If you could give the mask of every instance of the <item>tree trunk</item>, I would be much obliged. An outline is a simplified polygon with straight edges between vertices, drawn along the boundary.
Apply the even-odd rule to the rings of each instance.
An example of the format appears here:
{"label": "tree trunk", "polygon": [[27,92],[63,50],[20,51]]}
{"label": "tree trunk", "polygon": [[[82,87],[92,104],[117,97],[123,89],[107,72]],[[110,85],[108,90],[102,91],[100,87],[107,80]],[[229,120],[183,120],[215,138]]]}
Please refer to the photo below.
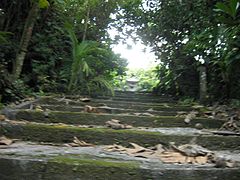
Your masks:
{"label": "tree trunk", "polygon": [[90,13],[90,9],[91,8],[87,7],[87,14],[85,20],[84,29],[82,41],[85,41],[86,39],[87,32],[88,26],[89,17]]}
{"label": "tree trunk", "polygon": [[30,10],[24,26],[24,29],[22,35],[18,52],[16,56],[15,63],[14,61],[13,66],[12,77],[13,81],[18,79],[21,73],[22,69],[22,68],[27,51],[28,46],[31,38],[34,25],[38,15],[39,10],[39,6],[37,2],[35,2]]}
{"label": "tree trunk", "polygon": [[199,95],[200,93],[200,102],[203,104],[205,104],[207,99],[207,78],[206,67],[204,66],[200,66],[199,69],[200,86]]}

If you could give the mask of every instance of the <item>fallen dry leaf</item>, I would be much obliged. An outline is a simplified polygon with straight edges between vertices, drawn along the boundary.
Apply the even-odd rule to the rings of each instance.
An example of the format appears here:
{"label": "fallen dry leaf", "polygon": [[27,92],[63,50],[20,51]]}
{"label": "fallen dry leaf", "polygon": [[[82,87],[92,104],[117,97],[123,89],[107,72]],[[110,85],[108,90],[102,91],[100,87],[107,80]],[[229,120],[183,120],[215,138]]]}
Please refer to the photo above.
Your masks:
{"label": "fallen dry leaf", "polygon": [[221,128],[218,130],[225,130],[234,132],[239,133],[240,131],[240,121],[234,120],[232,119],[223,124]]}
{"label": "fallen dry leaf", "polygon": [[197,157],[186,156],[179,152],[165,152],[160,155],[161,162],[162,161],[166,163],[171,163],[188,164],[206,164],[208,161],[208,157],[206,156],[195,156]]}
{"label": "fallen dry leaf", "polygon": [[112,119],[113,120],[107,121],[105,123],[106,126],[111,128],[114,129],[128,129],[132,128],[132,126],[127,124],[122,124],[120,120]]}
{"label": "fallen dry leaf", "polygon": [[134,115],[139,116],[155,116],[153,114],[149,113],[133,113]]}
{"label": "fallen dry leaf", "polygon": [[178,111],[176,117],[186,117],[187,113],[186,111]]}
{"label": "fallen dry leaf", "polygon": [[115,145],[108,146],[103,150],[105,150],[109,152],[117,152],[126,154],[131,156],[136,157],[151,158],[151,157],[154,153],[154,151],[150,149],[146,148],[145,148],[134,143],[129,143],[133,146],[131,148],[123,147],[124,146],[113,144]]}
{"label": "fallen dry leaf", "polygon": [[187,124],[189,124],[191,121],[193,119],[197,116],[198,112],[196,111],[191,111],[190,113],[185,116],[184,122]]}
{"label": "fallen dry leaf", "polygon": [[193,105],[195,106],[191,106],[195,109],[200,109],[205,107],[202,105]]}
{"label": "fallen dry leaf", "polygon": [[13,140],[8,138],[4,136],[1,136],[0,139],[0,145],[11,145],[13,142]]}
{"label": "fallen dry leaf", "polygon": [[164,103],[163,106],[166,107],[170,107],[168,104]]}
{"label": "fallen dry leaf", "polygon": [[4,121],[6,118],[4,115],[0,115],[0,121]]}
{"label": "fallen dry leaf", "polygon": [[151,109],[145,110],[151,112],[155,110],[153,108],[149,108]]}
{"label": "fallen dry leaf", "polygon": [[127,152],[131,154],[142,153],[140,152],[149,151],[153,151],[149,149],[148,149],[134,143],[129,143],[134,147],[132,148],[127,148]]}
{"label": "fallen dry leaf", "polygon": [[200,123],[196,123],[195,126],[195,128],[199,130],[203,129],[203,124]]}
{"label": "fallen dry leaf", "polygon": [[67,146],[76,147],[84,147],[95,146],[92,144],[84,142],[86,141],[81,141],[76,137],[74,137],[73,143],[70,143],[66,144]]}
{"label": "fallen dry leaf", "polygon": [[126,152],[126,148],[120,145],[119,145],[113,144],[115,145],[110,145],[104,148],[104,150],[108,151],[109,152]]}
{"label": "fallen dry leaf", "polygon": [[98,108],[94,107],[88,105],[85,105],[84,110],[84,112],[93,113],[98,113],[97,109]]}
{"label": "fallen dry leaf", "polygon": [[187,157],[178,152],[163,152],[159,157],[161,160],[162,161],[166,163],[182,163],[180,164],[186,163]]}
{"label": "fallen dry leaf", "polygon": [[90,102],[92,100],[89,98],[80,98],[79,100],[83,102]]}
{"label": "fallen dry leaf", "polygon": [[41,106],[37,105],[35,108],[35,111],[39,112],[43,112],[44,111]]}
{"label": "fallen dry leaf", "polygon": [[161,144],[159,144],[155,146],[156,148],[156,153],[159,154],[163,153],[163,152],[167,150],[162,146],[164,145]]}
{"label": "fallen dry leaf", "polygon": [[[159,144],[152,148],[146,148],[141,146],[134,143],[130,143],[132,147],[130,148],[124,147],[120,145],[116,145],[116,144],[109,146],[107,146],[104,150],[111,152],[117,152],[127,154],[127,155],[135,157],[150,158],[158,159],[165,163],[169,163],[188,164],[205,164],[209,162],[210,161],[209,157],[210,151],[202,147],[197,145],[193,145],[192,147],[188,144],[173,148],[172,150],[168,150],[164,148],[162,144]],[[187,150],[190,149],[191,151]]]}

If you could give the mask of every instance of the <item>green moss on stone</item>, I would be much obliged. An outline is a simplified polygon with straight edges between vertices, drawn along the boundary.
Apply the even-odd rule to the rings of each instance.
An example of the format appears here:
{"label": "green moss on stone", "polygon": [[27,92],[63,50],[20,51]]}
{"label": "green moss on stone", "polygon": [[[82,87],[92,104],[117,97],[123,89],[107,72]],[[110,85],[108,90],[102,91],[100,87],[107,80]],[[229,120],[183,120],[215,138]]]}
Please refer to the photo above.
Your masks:
{"label": "green moss on stone", "polygon": [[222,121],[210,119],[202,118],[196,118],[192,120],[190,125],[186,125],[184,122],[184,118],[177,117],[171,116],[158,116],[154,117],[146,116],[121,115],[105,114],[85,113],[79,112],[49,112],[47,118],[43,112],[31,111],[27,110],[23,110],[16,113],[16,118],[19,119],[37,122],[54,123],[76,124],[85,125],[104,125],[106,121],[113,119],[117,119],[124,123],[137,127],[137,126],[154,127],[194,127],[196,123],[202,123],[204,128],[220,128],[223,123]]}
{"label": "green moss on stone", "polygon": [[104,160],[87,158],[83,156],[73,157],[75,158],[71,157],[62,156],[58,156],[53,158],[49,161],[55,162],[68,164],[77,165],[88,165],[92,166],[109,167],[121,168],[132,169],[139,168],[139,164],[136,162],[125,162],[109,161],[108,159],[104,159]]}
{"label": "green moss on stone", "polygon": [[[72,142],[74,136],[78,137],[81,140],[98,145],[103,144],[111,144],[118,143],[124,145],[129,145],[129,142],[133,142],[143,146],[152,146],[160,143],[164,144],[168,144],[170,142],[174,142],[177,144],[182,144],[189,143],[191,139],[196,136],[176,135],[167,135],[156,132],[151,132],[131,130],[115,130],[107,128],[83,128],[64,125],[55,125],[37,124],[30,123],[26,124],[15,125],[17,124],[6,125],[3,127],[6,135],[16,138],[22,138],[26,140],[47,142],[64,143]],[[198,144],[213,150],[220,149],[240,149],[240,144],[239,137],[229,136],[217,136],[203,135],[198,137],[197,138],[197,144]]]}

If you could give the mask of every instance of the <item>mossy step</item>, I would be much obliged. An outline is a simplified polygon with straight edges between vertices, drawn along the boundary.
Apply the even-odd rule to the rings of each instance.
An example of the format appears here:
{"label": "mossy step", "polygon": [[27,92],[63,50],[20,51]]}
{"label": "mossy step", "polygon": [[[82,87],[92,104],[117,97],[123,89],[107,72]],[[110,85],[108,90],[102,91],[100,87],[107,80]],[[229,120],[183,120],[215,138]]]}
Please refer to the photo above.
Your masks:
{"label": "mossy step", "polygon": [[75,112],[65,112],[53,111],[47,112],[43,112],[28,110],[21,110],[16,112],[15,116],[11,116],[12,119],[25,120],[37,122],[56,123],[76,124],[85,125],[104,125],[106,121],[113,119],[119,120],[124,123],[137,127],[141,126],[148,127],[195,127],[196,123],[201,123],[204,128],[220,128],[223,123],[223,121],[204,118],[195,118],[191,120],[190,124],[187,125],[184,121],[184,118],[180,117],[168,116],[136,116],[132,115],[110,114],[99,114],[95,113]]}
{"label": "mossy step", "polygon": [[[174,101],[172,97],[157,96],[151,95],[136,95],[138,96],[125,95],[117,96],[119,95],[115,95],[111,96],[97,96],[92,98],[105,99],[112,99],[122,101],[130,100],[133,101],[144,101],[149,102],[147,101],[151,102],[152,100],[152,102],[157,101],[155,102],[160,102],[164,101],[162,102]],[[71,99],[76,99],[80,97],[78,96],[70,95],[66,95],[65,97]],[[90,96],[86,96],[84,97],[88,97]]]}
{"label": "mossy step", "polygon": [[[149,113],[153,115],[164,116],[176,116],[178,111],[148,111],[133,109],[114,108],[107,108],[99,106],[98,109],[106,112],[110,114],[129,114],[134,115],[141,113]],[[75,106],[57,105],[53,105],[41,104],[41,106],[43,109],[47,109],[53,111],[62,111],[79,112],[83,112],[84,110],[84,106]],[[29,107],[25,108],[22,109],[29,109]]]}
{"label": "mossy step", "polygon": [[22,142],[20,143],[13,144],[0,152],[0,179],[34,179],[39,180],[48,179],[73,180],[78,179],[91,180],[95,179],[104,180],[119,180],[124,179],[135,180],[158,179],[169,180],[177,178],[187,180],[200,180],[204,179],[211,180],[220,179],[225,180],[238,180],[240,177],[239,168],[216,168],[211,165],[205,165],[200,167],[195,165],[174,165],[162,164],[161,162],[152,160],[147,160],[136,158],[131,159],[125,155],[119,156],[105,154],[93,147],[89,147],[83,148],[79,147],[75,148],[65,147],[60,147],[41,145],[31,145]]}
{"label": "mossy step", "polygon": [[138,92],[122,91],[115,91],[114,96],[119,97],[157,97],[155,96],[160,97],[170,98],[172,97],[171,95],[161,94],[155,94],[151,92]]}
{"label": "mossy step", "polygon": [[139,166],[135,167],[129,167],[129,164],[123,163],[122,164],[102,161],[93,160],[75,159],[73,160],[66,157],[61,158],[57,159],[53,159],[48,161],[37,158],[26,159],[22,158],[14,158],[0,157],[0,178],[3,180],[12,180],[16,179],[21,180],[29,179],[40,180],[50,180],[54,179],[61,180],[77,180],[75,179],[91,180],[95,179],[102,180],[155,180],[159,179],[164,180],[180,179],[189,180],[214,180],[218,179],[225,180],[240,180],[240,170],[237,168],[230,169],[222,168],[212,168],[214,167],[206,168],[171,168],[147,169]]}
{"label": "mossy step", "polygon": [[172,96],[168,95],[158,95],[150,93],[137,93],[133,94],[129,93],[115,93],[114,96],[96,96],[99,97],[109,97],[124,98],[130,98],[131,100],[131,98],[135,99],[133,98],[142,99],[168,99],[172,100],[176,99]]}
{"label": "mossy step", "polygon": [[128,145],[129,142],[133,142],[143,146],[152,146],[160,143],[167,144],[170,142],[174,142],[178,145],[179,144],[185,144],[190,142],[192,138],[197,137],[197,144],[198,144],[212,150],[240,149],[240,137],[234,136],[205,135],[181,135],[175,134],[171,135],[164,133],[143,131],[141,130],[115,130],[108,128],[86,128],[74,126],[59,124],[55,125],[51,124],[24,122],[17,122],[1,121],[1,134],[14,138],[20,138],[24,140],[36,141],[43,142],[48,142],[63,143],[72,142],[74,136],[81,140],[98,145],[103,144],[119,144]]}
{"label": "mossy step", "polygon": [[96,98],[101,99],[106,99],[106,100],[110,99],[116,101],[130,101],[135,102],[150,103],[161,103],[176,102],[176,101],[170,98],[159,97],[155,96],[157,97],[126,97],[128,96],[124,97],[109,97],[99,96]]}
{"label": "mossy step", "polygon": [[42,104],[57,105],[61,105],[66,104],[64,105],[83,106],[88,105],[97,106],[105,104],[106,105],[115,108],[133,109],[140,110],[147,110],[151,109],[157,111],[190,111],[194,109],[193,107],[189,106],[185,106],[174,104],[169,104],[163,103],[165,104],[155,103],[138,103],[129,101],[127,102],[121,102],[109,100],[92,99],[90,102],[85,102],[71,101],[67,101],[67,102],[63,100],[62,101],[55,98],[44,97],[35,102],[35,104]]}
{"label": "mossy step", "polygon": [[105,159],[100,160],[92,158],[91,157],[87,158],[83,156],[75,156],[75,157],[68,155],[62,156],[60,155],[56,157],[48,157],[26,156],[22,157],[16,156],[15,157],[3,156],[0,157],[0,175],[1,179],[32,179],[41,180],[45,179],[49,180],[51,179],[66,180],[85,179],[84,180],[98,179],[102,180],[109,179],[140,179],[143,175],[144,170],[136,163],[127,161],[113,160]]}
{"label": "mossy step", "polygon": [[136,105],[149,106],[162,106],[166,107],[165,106],[170,107],[190,107],[188,106],[178,106],[177,103],[178,102],[172,101],[161,102],[155,101],[157,102],[151,101],[153,102],[147,101],[135,101],[130,99],[118,100],[113,98],[109,99],[104,99],[96,98],[91,100],[93,101],[91,102],[104,103],[113,103],[111,104],[115,103],[119,103],[125,105],[134,105],[138,104]]}

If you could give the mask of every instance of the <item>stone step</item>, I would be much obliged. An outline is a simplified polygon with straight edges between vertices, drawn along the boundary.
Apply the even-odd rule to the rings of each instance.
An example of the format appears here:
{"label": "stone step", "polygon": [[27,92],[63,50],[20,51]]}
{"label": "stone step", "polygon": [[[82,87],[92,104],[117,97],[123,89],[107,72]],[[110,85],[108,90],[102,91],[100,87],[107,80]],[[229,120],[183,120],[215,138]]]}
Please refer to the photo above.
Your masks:
{"label": "stone step", "polygon": [[[143,95],[121,95],[105,96],[97,96],[92,98],[103,99],[112,99],[122,101],[128,100],[135,101],[133,100],[140,101],[154,101],[159,102],[163,101],[170,102],[172,101],[175,102],[174,98],[173,98],[169,96],[161,96],[151,95],[147,95],[141,94]],[[87,96],[81,95],[83,96],[66,95],[65,98],[72,99],[79,99],[81,97],[90,97],[86,95]],[[59,96],[54,96],[57,97],[61,97]]]}
{"label": "stone step", "polygon": [[189,124],[186,124],[183,117],[167,116],[138,116],[134,115],[114,114],[109,114],[78,112],[70,112],[52,111],[42,112],[44,111],[24,110],[17,111],[11,111],[8,113],[6,113],[9,119],[25,120],[30,121],[36,122],[59,123],[71,124],[88,125],[105,125],[105,122],[114,119],[120,120],[123,123],[131,125],[135,127],[143,126],[144,127],[195,127],[196,124],[199,123],[201,124],[203,128],[220,128],[224,121],[204,118],[195,118],[191,120]]}
{"label": "stone step", "polygon": [[85,103],[94,106],[100,104],[98,105],[104,104],[110,107],[117,108],[132,109],[146,111],[152,110],[157,111],[190,111],[194,110],[194,108],[189,106],[183,106],[164,104],[152,104],[134,103],[126,102],[122,103],[118,102],[104,101],[95,101],[92,103]]}
{"label": "stone step", "polygon": [[126,97],[128,96],[124,97],[109,97],[99,96],[95,99],[115,100],[113,101],[130,101],[135,102],[152,103],[176,103],[176,101],[170,98],[160,97],[156,97],[158,96],[154,97],[155,96],[151,97],[147,97],[149,96],[143,97]]}
{"label": "stone step", "polygon": [[[66,111],[77,112],[81,112],[83,111],[85,106],[88,105],[95,107],[101,111],[106,112],[112,114],[129,114],[136,115],[140,113],[148,113],[153,115],[166,116],[176,116],[181,110],[181,114],[185,112],[187,114],[190,110],[194,110],[194,108],[189,106],[169,105],[164,104],[160,105],[159,105],[155,108],[161,110],[154,110],[151,105],[151,107],[147,106],[142,107],[130,107],[129,109],[125,108],[127,106],[122,104],[123,108],[113,107],[107,106],[101,103],[85,102],[75,102],[75,105],[70,105],[65,102],[61,103],[55,99],[43,98],[43,99],[25,102],[20,104],[16,106],[4,108],[7,109],[33,109],[37,107],[35,106],[39,106],[44,110],[49,109],[47,110],[58,111]],[[114,102],[112,106],[116,106]],[[49,103],[51,104],[46,104]]]}
{"label": "stone step", "polygon": [[153,93],[149,92],[140,92],[126,91],[115,91],[114,94],[116,96],[138,96],[142,97],[143,96],[155,96]]}
{"label": "stone step", "polygon": [[[148,113],[152,115],[161,116],[176,116],[178,113],[178,111],[156,111],[152,110],[148,111],[135,109],[131,109],[117,108],[104,107],[98,106],[97,109],[101,112],[105,112],[111,114],[127,114],[131,115],[146,114]],[[53,105],[41,104],[41,108],[45,110],[47,109],[53,111],[61,111],[80,112],[84,112],[84,106],[75,106],[57,105]],[[21,109],[29,109],[30,106],[26,107]]]}
{"label": "stone step", "polygon": [[[130,157],[124,154],[118,155],[115,153],[105,152],[102,146],[92,147],[70,147],[43,145],[35,144],[28,142],[17,142],[0,150],[0,179],[5,180],[15,179],[22,180],[28,179],[45,180],[47,179],[72,180],[80,179],[89,180],[97,179],[102,180],[119,180],[123,179],[134,180],[159,179],[168,180],[176,179],[193,180],[201,180],[205,179],[210,180],[214,180],[218,179],[225,180],[236,180],[240,179],[240,168],[215,168],[213,164],[199,165],[182,165],[166,164],[154,159],[147,159],[134,157]],[[240,162],[238,154],[234,154],[229,158]],[[219,153],[224,157],[224,151]]]}
{"label": "stone step", "polygon": [[130,97],[143,98],[159,97],[166,98],[174,98],[170,95],[162,94],[158,95],[151,92],[138,92],[122,91],[115,91],[114,96],[115,97],[128,97],[132,98]]}
{"label": "stone step", "polygon": [[0,122],[1,127],[0,131],[0,135],[5,135],[12,138],[19,138],[25,140],[35,141],[42,142],[48,142],[63,143],[72,142],[74,136],[79,139],[96,145],[117,144],[127,145],[130,142],[136,143],[143,146],[147,147],[152,146],[158,144],[169,144],[169,142],[175,142],[177,145],[189,143],[193,138],[197,138],[197,144],[207,148],[211,150],[225,150],[229,149],[234,150],[240,150],[240,136],[226,136],[214,135],[207,133],[203,132],[195,133],[186,132],[185,134],[182,134],[183,129],[176,131],[175,129],[171,130],[171,129],[163,131],[157,132],[152,132],[145,129],[136,129],[116,130],[108,128],[102,127],[81,127],[72,125],[60,124],[55,124],[37,123],[29,122],[11,121],[7,120]]}
{"label": "stone step", "polygon": [[139,110],[143,110],[145,111],[151,109],[151,110],[160,111],[189,111],[194,110],[194,108],[190,106],[186,106],[174,104],[169,103],[171,104],[162,103],[164,104],[156,103],[138,103],[130,101],[122,102],[109,100],[97,99],[93,99],[89,102],[84,102],[62,99],[62,101],[59,97],[59,99],[50,97],[44,97],[46,98],[42,98],[36,101],[34,101],[34,104],[42,104],[47,105],[45,104],[52,105],[61,105],[80,106],[90,105],[93,106],[99,106],[106,105],[110,107],[117,108],[132,109]]}

